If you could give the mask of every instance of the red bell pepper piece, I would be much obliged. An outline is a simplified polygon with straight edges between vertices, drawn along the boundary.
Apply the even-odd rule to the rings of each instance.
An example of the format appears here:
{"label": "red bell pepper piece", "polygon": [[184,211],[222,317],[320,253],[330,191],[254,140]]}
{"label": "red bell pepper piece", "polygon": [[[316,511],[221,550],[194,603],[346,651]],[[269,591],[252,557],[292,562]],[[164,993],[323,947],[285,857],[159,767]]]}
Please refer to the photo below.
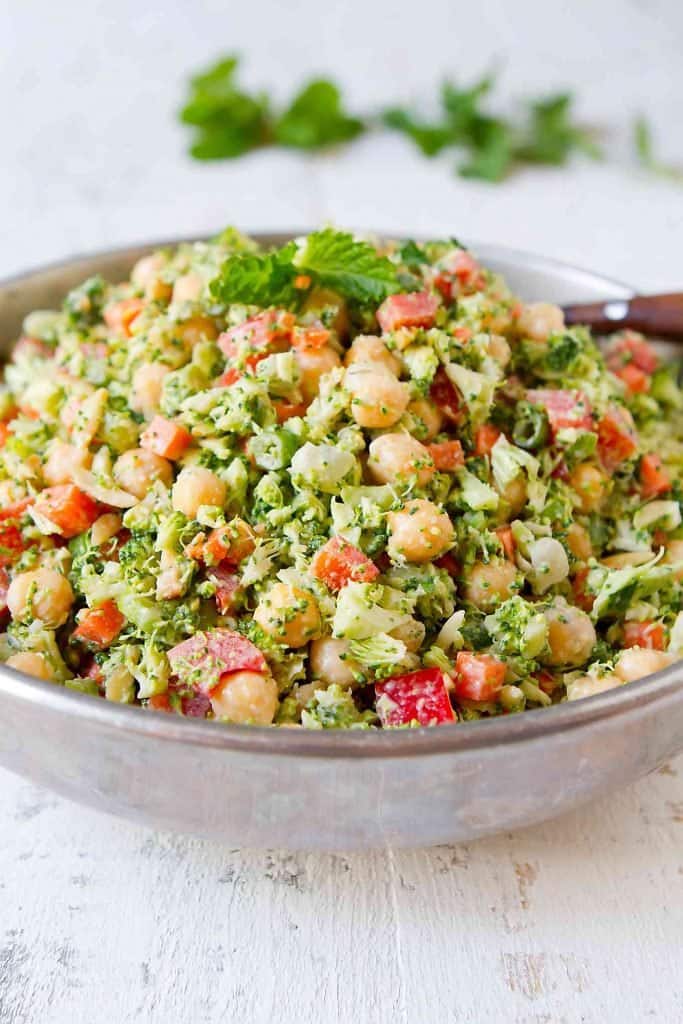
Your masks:
{"label": "red bell pepper piece", "polygon": [[636,647],[658,650],[664,650],[666,645],[666,636],[664,627],[660,622],[646,621],[641,622],[629,621],[624,624],[624,637],[623,641],[624,647]]}
{"label": "red bell pepper piece", "polygon": [[403,327],[419,327],[428,328],[434,325],[436,312],[439,305],[438,299],[429,292],[413,292],[392,295],[385,299],[377,311],[377,319],[383,332],[388,333]]}
{"label": "red bell pepper piece", "polygon": [[648,453],[641,458],[639,469],[639,476],[641,487],[641,493],[644,499],[649,499],[667,492],[671,489],[671,479],[661,460],[660,456],[654,453]]}
{"label": "red bell pepper piece", "polygon": [[439,725],[455,721],[455,715],[451,705],[443,674],[440,669],[430,668],[391,677],[375,684],[377,711],[382,725],[386,727],[396,727],[416,722],[424,726]]}
{"label": "red bell pepper piece", "polygon": [[475,654],[465,651],[459,651],[456,657],[455,674],[455,694],[457,699],[463,699],[475,701],[492,701],[496,699],[504,683],[506,674],[506,668],[505,664],[489,654]]}
{"label": "red bell pepper piece", "polygon": [[311,574],[321,580],[333,591],[340,591],[348,582],[371,582],[380,574],[377,566],[360,550],[341,537],[335,536],[319,549],[311,563]]}

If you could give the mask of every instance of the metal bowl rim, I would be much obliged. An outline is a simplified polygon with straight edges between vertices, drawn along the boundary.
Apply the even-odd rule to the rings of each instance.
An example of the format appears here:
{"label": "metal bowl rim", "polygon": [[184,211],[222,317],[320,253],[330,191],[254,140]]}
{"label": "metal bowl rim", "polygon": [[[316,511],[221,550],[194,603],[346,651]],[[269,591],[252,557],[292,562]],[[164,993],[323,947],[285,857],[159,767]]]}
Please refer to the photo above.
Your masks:
{"label": "metal bowl rim", "polygon": [[[0,665],[0,693],[44,708],[102,728],[148,736],[157,740],[193,746],[282,756],[315,757],[324,759],[365,758],[402,758],[510,745],[572,730],[604,718],[635,712],[654,702],[665,702],[681,691],[677,664],[646,678],[579,701],[498,718],[433,729],[422,727],[407,730],[319,732],[297,728],[280,728],[215,724],[156,712],[143,711],[137,706],[117,705],[40,680]],[[541,271],[554,269],[626,295],[633,294],[632,287],[604,275],[558,260],[502,246],[470,243],[471,249]],[[135,242],[128,245],[76,255],[23,271],[0,281],[0,289],[15,286],[37,276],[84,262],[124,255],[140,250],[151,250],[198,240],[194,237]],[[251,233],[255,239],[294,238],[307,229]]]}

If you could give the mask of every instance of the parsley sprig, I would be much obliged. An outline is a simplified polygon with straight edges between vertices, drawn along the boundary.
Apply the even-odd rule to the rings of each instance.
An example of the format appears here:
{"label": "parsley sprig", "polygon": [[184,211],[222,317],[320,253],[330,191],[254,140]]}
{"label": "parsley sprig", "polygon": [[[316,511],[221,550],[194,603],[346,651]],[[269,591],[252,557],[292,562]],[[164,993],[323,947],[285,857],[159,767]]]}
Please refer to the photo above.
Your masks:
{"label": "parsley sprig", "polygon": [[389,295],[404,287],[397,275],[397,266],[376,250],[374,246],[347,233],[327,228],[308,235],[305,239],[287,243],[284,247],[264,253],[242,253],[229,256],[211,285],[212,295],[223,304],[242,303],[253,305],[297,308],[305,294],[315,285],[331,288],[359,307],[376,305]]}

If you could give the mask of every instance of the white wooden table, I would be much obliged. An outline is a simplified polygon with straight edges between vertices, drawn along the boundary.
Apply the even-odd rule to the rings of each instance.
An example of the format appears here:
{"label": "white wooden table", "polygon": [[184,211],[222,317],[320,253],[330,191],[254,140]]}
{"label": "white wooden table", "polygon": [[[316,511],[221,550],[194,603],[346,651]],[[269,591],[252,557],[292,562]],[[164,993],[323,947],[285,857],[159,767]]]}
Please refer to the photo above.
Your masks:
{"label": "white wooden table", "polygon": [[[549,253],[652,289],[682,287],[683,191],[650,179],[627,164],[627,118],[639,108],[652,112],[668,155],[683,157],[680,46],[683,10],[677,0],[650,3],[586,0],[540,7],[534,0],[463,5],[434,0],[401,11],[395,2],[351,2],[322,8],[311,0],[281,4],[103,2],[27,0],[0,8],[0,129],[2,133],[0,275],[81,250],[154,237],[212,231],[230,220],[250,229],[314,225],[322,220],[399,232],[447,233]],[[188,838],[157,834],[98,816],[2,772],[0,776],[0,1024],[291,1022],[437,1022],[559,1024],[683,1020],[680,937],[683,924],[683,760],[619,794],[556,822],[512,835],[429,851],[327,856],[232,850]],[[614,127],[615,163],[526,173],[497,189],[452,178],[447,159],[428,164],[397,137],[368,138],[339,155],[310,159],[287,153],[259,154],[239,163],[199,167],[183,157],[183,136],[169,113],[180,102],[179,78],[224,48],[249,52],[248,79],[288,90],[310,70],[335,71],[358,107],[426,94],[440,74],[474,75],[497,56],[507,59],[507,92],[519,95],[566,83],[580,86],[583,112]]]}

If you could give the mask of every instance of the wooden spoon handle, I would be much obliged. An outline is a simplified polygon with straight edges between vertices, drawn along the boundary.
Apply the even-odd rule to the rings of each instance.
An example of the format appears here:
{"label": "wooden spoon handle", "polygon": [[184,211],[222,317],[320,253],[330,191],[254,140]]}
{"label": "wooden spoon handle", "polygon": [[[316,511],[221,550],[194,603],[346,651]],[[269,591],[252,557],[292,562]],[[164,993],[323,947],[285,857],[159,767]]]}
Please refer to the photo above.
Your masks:
{"label": "wooden spoon handle", "polygon": [[637,296],[629,300],[620,299],[604,302],[564,307],[566,324],[587,324],[595,333],[607,333],[625,328],[630,328],[647,334],[664,338],[683,339],[683,292],[649,296]]}

